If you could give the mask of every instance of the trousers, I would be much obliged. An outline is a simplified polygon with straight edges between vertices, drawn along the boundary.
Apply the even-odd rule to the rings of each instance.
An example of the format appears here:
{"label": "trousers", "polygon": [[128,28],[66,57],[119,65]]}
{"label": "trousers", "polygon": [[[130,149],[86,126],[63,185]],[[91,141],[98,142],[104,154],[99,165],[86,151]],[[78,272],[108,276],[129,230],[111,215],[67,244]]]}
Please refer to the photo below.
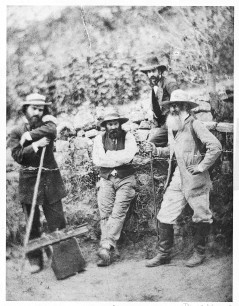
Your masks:
{"label": "trousers", "polygon": [[100,179],[100,188],[98,194],[98,205],[100,214],[101,222],[100,224],[101,228],[101,241],[100,243],[102,247],[109,249],[111,246],[115,248],[123,227],[124,221],[131,202],[135,196],[135,191],[136,183],[135,176],[133,175],[124,178],[120,178],[110,175],[109,179],[107,180],[103,178]]}
{"label": "trousers", "polygon": [[174,224],[176,223],[176,220],[181,213],[187,202],[193,210],[192,221],[196,223],[200,222],[209,223],[213,223],[212,217],[212,213],[209,207],[209,190],[201,195],[193,197],[191,197],[186,201],[185,197],[182,190],[182,186],[180,174],[178,166],[176,167],[170,184],[166,190],[163,199],[157,218],[161,223]]}
{"label": "trousers", "polygon": [[[49,232],[53,232],[57,229],[61,229],[65,228],[66,224],[61,200],[51,204],[48,204],[46,198],[42,207],[43,211],[46,219]],[[40,219],[40,210],[38,205],[36,205],[33,220],[32,226],[29,239],[33,239],[38,238],[41,236],[41,232],[40,227],[41,226]],[[29,252],[28,255],[29,260],[35,261],[34,260],[34,258],[38,258],[41,254],[41,250],[34,250],[36,251]],[[22,206],[26,208],[27,216],[29,217],[31,210],[32,205],[22,203]]]}

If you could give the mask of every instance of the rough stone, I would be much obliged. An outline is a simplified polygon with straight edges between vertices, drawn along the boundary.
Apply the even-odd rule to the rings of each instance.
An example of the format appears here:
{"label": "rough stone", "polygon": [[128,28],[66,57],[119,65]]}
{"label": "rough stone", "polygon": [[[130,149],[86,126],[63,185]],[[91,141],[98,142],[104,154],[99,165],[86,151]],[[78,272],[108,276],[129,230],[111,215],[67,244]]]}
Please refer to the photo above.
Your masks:
{"label": "rough stone", "polygon": [[69,141],[65,140],[57,140],[55,144],[56,148],[56,152],[67,152],[69,149]]}
{"label": "rough stone", "polygon": [[144,120],[145,121],[141,121],[139,128],[140,129],[145,129],[150,130],[151,128],[151,126],[149,122]]}
{"label": "rough stone", "polygon": [[195,113],[196,118],[201,121],[208,122],[213,120],[213,116],[212,116],[211,112],[200,112],[196,114]]}
{"label": "rough stone", "polygon": [[87,149],[91,146],[93,145],[93,144],[92,140],[87,137],[76,137],[73,142],[74,146],[74,147],[76,150]]}
{"label": "rough stone", "polygon": [[92,129],[90,130],[85,132],[85,137],[92,138],[93,138],[99,134],[99,131],[95,130],[97,129]]}
{"label": "rough stone", "polygon": [[136,141],[140,142],[145,141],[146,141],[149,133],[149,130],[144,130],[140,129],[136,131],[135,135]]}

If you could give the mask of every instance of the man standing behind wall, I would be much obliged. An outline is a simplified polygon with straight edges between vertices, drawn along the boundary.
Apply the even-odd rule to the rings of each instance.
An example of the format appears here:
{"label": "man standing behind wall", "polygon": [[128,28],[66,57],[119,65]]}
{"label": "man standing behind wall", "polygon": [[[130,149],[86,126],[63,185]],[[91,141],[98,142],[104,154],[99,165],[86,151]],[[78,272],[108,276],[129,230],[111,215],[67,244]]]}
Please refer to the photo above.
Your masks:
{"label": "man standing behind wall", "polygon": [[[194,243],[194,252],[185,265],[191,268],[202,263],[205,258],[205,248],[206,238],[209,232],[210,225],[213,221],[211,212],[209,208],[209,193],[211,186],[210,176],[208,170],[214,163],[221,153],[222,147],[218,140],[201,122],[190,115],[190,109],[199,105],[190,101],[186,92],[179,89],[172,92],[170,101],[162,102],[162,106],[168,106],[170,110],[166,122],[168,129],[169,146],[165,148],[157,147],[151,143],[147,143],[145,148],[146,152],[153,152],[153,154],[162,157],[166,157],[170,156],[169,164],[168,175],[165,187],[166,189],[158,216],[160,233],[160,238],[158,246],[158,254],[152,259],[147,261],[146,266],[151,267],[169,263],[171,259],[170,254],[173,245],[174,235],[174,231],[173,226],[187,203],[189,204],[193,211],[192,220],[195,228]],[[201,156],[201,151],[199,146],[206,145],[206,151],[205,156]],[[173,164],[176,158],[176,165]]]}
{"label": "man standing behind wall", "polygon": [[101,221],[101,236],[100,247],[97,254],[99,258],[97,265],[100,266],[107,266],[112,262],[113,254],[117,242],[120,237],[126,214],[132,201],[135,196],[135,190],[136,182],[134,173],[135,171],[131,162],[137,151],[137,145],[134,136],[130,133],[122,130],[121,125],[129,120],[126,118],[120,117],[118,113],[111,113],[106,115],[100,126],[105,127],[105,133],[98,135],[95,139],[93,149],[93,161],[95,165],[100,167],[100,186],[98,194],[98,204]]}
{"label": "man standing behind wall", "polygon": [[139,69],[146,74],[150,82],[150,85],[152,89],[151,94],[151,98],[150,109],[148,109],[148,119],[154,127],[151,130],[149,137],[149,141],[153,143],[157,146],[164,147],[168,144],[168,136],[167,129],[165,125],[166,116],[164,115],[161,104],[162,101],[166,101],[170,99],[170,96],[173,91],[179,88],[174,78],[170,76],[166,76],[167,72],[167,66],[159,64],[158,58],[153,56],[146,59],[143,65],[143,68]]}
{"label": "man standing behind wall", "polygon": [[[10,135],[10,142],[9,142],[14,160],[21,165],[19,179],[19,198],[24,210],[28,216],[30,215],[31,207],[35,185],[43,147],[46,147],[38,193],[36,206],[30,235],[30,239],[41,237],[40,224],[40,214],[39,205],[41,205],[46,218],[49,231],[51,232],[57,229],[62,229],[66,226],[61,199],[66,196],[65,188],[62,180],[61,175],[53,154],[53,142],[56,136],[56,118],[49,114],[47,106],[52,102],[45,103],[45,97],[39,94],[31,94],[26,97],[26,101],[22,105],[22,110],[23,116],[18,125],[13,128]],[[39,272],[43,267],[43,251],[39,249],[28,253],[28,258],[31,265],[27,265],[28,269],[31,273]]]}

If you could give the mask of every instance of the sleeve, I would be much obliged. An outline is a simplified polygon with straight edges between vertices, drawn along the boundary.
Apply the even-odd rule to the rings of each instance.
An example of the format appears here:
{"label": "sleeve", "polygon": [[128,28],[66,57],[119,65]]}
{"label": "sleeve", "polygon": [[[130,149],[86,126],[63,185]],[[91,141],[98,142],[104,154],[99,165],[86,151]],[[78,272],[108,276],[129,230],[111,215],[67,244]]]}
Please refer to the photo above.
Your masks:
{"label": "sleeve", "polygon": [[43,125],[37,128],[30,131],[30,135],[32,139],[32,141],[36,141],[44,137],[46,137],[51,139],[55,139],[57,134],[56,128],[56,124],[55,123],[51,121],[46,121],[48,122],[43,122]]}
{"label": "sleeve", "polygon": [[106,156],[115,163],[115,167],[118,166],[120,166],[124,164],[128,164],[134,157],[135,155],[138,151],[137,145],[134,136],[130,133],[129,132],[126,134],[125,141],[125,149],[116,151],[108,151],[106,152]]}
{"label": "sleeve", "polygon": [[22,147],[20,144],[21,136],[21,132],[16,130],[17,129],[13,129],[10,135],[10,139],[9,144],[10,147],[12,152],[12,156],[15,161],[20,164],[25,165],[23,164],[28,164],[32,157],[35,156],[36,153],[31,143],[29,146]]}
{"label": "sleeve", "polygon": [[126,134],[125,143],[125,149],[123,150],[113,151],[107,150],[109,151],[105,152],[102,141],[102,135],[100,135],[96,136],[93,147],[93,152],[92,154],[93,162],[96,166],[114,168],[130,162],[131,161],[138,150],[137,145],[135,139],[133,135],[129,133]]}
{"label": "sleeve", "polygon": [[201,161],[199,165],[199,169],[202,171],[208,170],[214,163],[219,156],[220,156],[222,149],[221,143],[219,141],[204,125],[203,123],[202,123],[198,120],[194,120],[193,124],[193,128],[196,135],[206,147],[206,153],[202,161]]}
{"label": "sleeve", "polygon": [[166,79],[165,85],[166,89],[170,96],[171,96],[171,94],[174,90],[179,89],[179,87],[176,81],[177,80],[171,77],[170,77]]}
{"label": "sleeve", "polygon": [[102,138],[102,134],[95,136],[93,147],[92,156],[93,162],[96,166],[101,167],[115,168],[115,163],[106,156],[106,153],[103,146]]}

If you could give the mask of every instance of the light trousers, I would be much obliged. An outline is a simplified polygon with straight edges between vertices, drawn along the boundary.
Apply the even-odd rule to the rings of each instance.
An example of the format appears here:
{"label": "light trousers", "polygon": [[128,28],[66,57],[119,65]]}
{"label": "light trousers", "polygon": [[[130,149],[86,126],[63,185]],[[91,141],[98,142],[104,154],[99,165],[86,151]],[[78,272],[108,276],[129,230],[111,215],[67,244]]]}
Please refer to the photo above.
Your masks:
{"label": "light trousers", "polygon": [[176,223],[176,220],[181,213],[187,202],[193,210],[192,221],[196,223],[200,222],[209,223],[213,222],[212,218],[212,214],[209,208],[209,190],[202,194],[198,196],[191,197],[186,200],[184,194],[182,190],[182,186],[180,174],[178,166],[176,167],[171,181],[164,195],[162,203],[157,218],[161,223],[174,224]]}
{"label": "light trousers", "polygon": [[100,179],[100,188],[98,194],[98,203],[101,220],[101,246],[109,249],[111,246],[116,247],[116,243],[120,236],[123,226],[125,218],[131,202],[135,196],[135,191],[136,181],[134,175],[129,176],[122,179],[110,175],[109,179],[107,180],[103,178]]}

